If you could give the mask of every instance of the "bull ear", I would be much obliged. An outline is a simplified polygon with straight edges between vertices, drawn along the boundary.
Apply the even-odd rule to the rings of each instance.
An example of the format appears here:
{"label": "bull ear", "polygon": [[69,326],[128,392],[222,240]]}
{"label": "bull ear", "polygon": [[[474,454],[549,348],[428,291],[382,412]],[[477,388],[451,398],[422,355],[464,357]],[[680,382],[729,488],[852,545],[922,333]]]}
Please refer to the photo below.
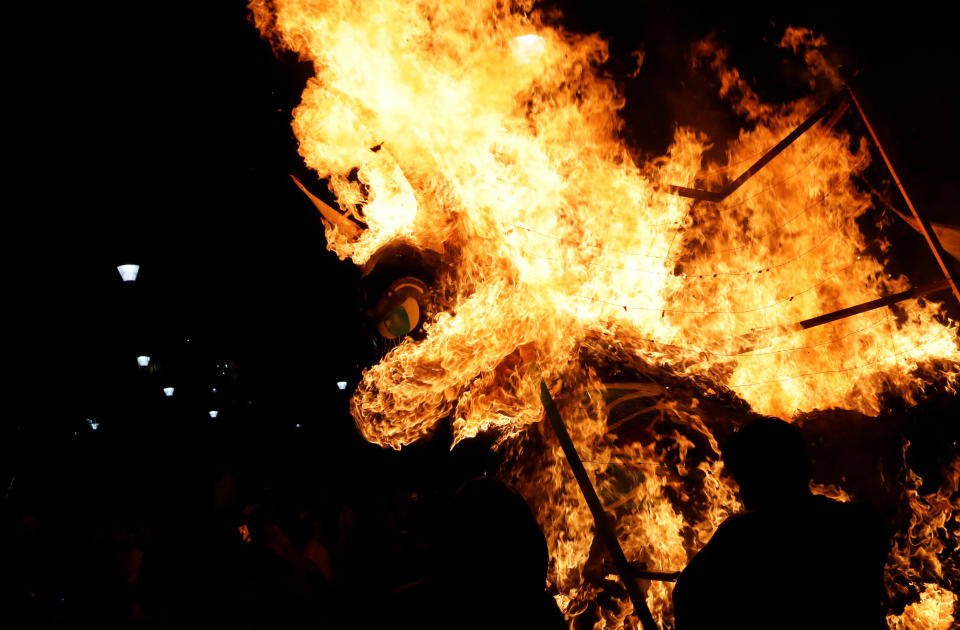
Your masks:
{"label": "bull ear", "polygon": [[952,256],[956,259],[960,261],[960,228],[939,223],[931,223],[932,227],[942,247]]}
{"label": "bull ear", "polygon": [[[960,227],[941,223],[930,223],[931,227],[944,250],[956,259],[960,261]],[[871,186],[870,188],[873,193],[885,206],[910,225],[911,228],[922,234],[922,230],[917,220],[912,216],[907,215],[899,209],[882,193]]]}
{"label": "bull ear", "polygon": [[354,223],[310,192],[295,175],[289,174],[292,180],[308,198],[321,214],[324,224],[328,227],[336,227],[338,231],[344,234],[351,240],[355,239],[360,233],[360,228]]}

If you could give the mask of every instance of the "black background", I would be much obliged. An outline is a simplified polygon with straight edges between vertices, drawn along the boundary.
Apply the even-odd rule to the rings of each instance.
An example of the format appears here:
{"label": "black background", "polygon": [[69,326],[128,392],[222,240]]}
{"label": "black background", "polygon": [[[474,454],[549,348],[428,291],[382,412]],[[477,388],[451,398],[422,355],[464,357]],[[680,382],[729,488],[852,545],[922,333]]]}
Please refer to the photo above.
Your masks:
{"label": "black background", "polygon": [[[147,511],[170,505],[194,505],[184,498],[201,491],[218,467],[242,461],[267,484],[324,479],[326,485],[404,485],[402,470],[419,478],[446,461],[448,444],[404,457],[362,444],[347,413],[347,398],[363,367],[375,359],[361,317],[357,269],[326,251],[320,217],[286,177],[301,166],[288,121],[311,68],[291,57],[276,58],[248,20],[243,3],[123,3],[45,7],[30,16],[11,16],[10,99],[19,112],[8,120],[19,142],[13,153],[24,195],[7,207],[11,217],[26,218],[29,240],[13,227],[7,237],[30,246],[9,268],[27,290],[7,307],[25,318],[10,334],[25,358],[11,361],[28,386],[15,393],[29,404],[8,407],[2,446],[3,491],[46,506],[65,524],[128,504]],[[695,125],[718,140],[741,123],[726,113],[708,76],[689,70],[689,44],[713,32],[761,96],[781,101],[806,93],[787,54],[773,45],[788,25],[806,26],[827,35],[829,56],[849,72],[858,72],[861,99],[917,207],[932,220],[957,224],[957,130],[954,101],[957,54],[952,27],[936,3],[910,3],[891,13],[876,3],[663,5],[615,2],[559,3],[567,29],[599,32],[611,41],[610,71],[627,94],[625,138],[638,153],[654,155],[664,151],[677,123]],[[924,280],[936,277],[935,263],[919,239],[903,229],[898,253]],[[137,283],[122,283],[115,266],[130,262],[142,265]],[[627,79],[637,48],[645,50],[645,64],[636,79]],[[446,472],[453,480],[483,467],[472,460]],[[153,369],[137,368],[139,353],[154,357]],[[174,398],[164,397],[161,387],[176,386]],[[349,381],[346,393],[335,388],[338,380]],[[100,423],[94,433],[85,419]]]}

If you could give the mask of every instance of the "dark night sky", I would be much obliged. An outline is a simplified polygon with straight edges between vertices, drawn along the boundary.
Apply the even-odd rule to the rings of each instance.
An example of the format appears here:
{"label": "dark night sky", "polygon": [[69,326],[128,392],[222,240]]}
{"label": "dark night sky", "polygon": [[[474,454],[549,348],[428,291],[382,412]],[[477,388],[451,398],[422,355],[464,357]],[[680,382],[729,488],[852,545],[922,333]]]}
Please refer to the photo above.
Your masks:
{"label": "dark night sky", "polygon": [[[160,516],[174,522],[202,516],[216,471],[241,463],[252,484],[349,485],[360,495],[430,479],[433,486],[475,476],[486,455],[484,438],[463,443],[451,455],[448,434],[393,454],[361,442],[347,413],[348,393],[373,355],[361,321],[357,270],[326,251],[320,217],[287,177],[302,167],[288,122],[309,71],[289,58],[278,60],[248,21],[244,2],[200,2],[167,4],[135,2],[73,3],[66,8],[42,4],[29,15],[4,14],[17,43],[9,58],[10,135],[17,138],[15,184],[24,194],[8,196],[8,212],[15,222],[26,216],[29,230],[11,229],[7,235],[19,257],[9,269],[27,291],[10,304],[26,320],[8,328],[10,338],[29,358],[7,360],[29,387],[13,393],[29,402],[0,423],[0,484],[16,479],[13,496],[50,513],[52,554],[67,549],[74,524],[89,526],[115,512]],[[641,153],[662,153],[676,123],[698,125],[718,138],[738,122],[725,114],[709,76],[691,73],[686,56],[690,43],[713,32],[761,96],[773,99],[799,97],[806,92],[774,45],[787,25],[806,26],[826,34],[833,60],[861,73],[859,94],[916,204],[931,220],[958,223],[955,101],[955,25],[934,2],[900,4],[900,13],[882,13],[880,3],[844,3],[659,5],[605,1],[559,3],[572,31],[598,31],[612,43],[608,68],[627,95],[625,140]],[[897,259],[922,282],[937,278],[935,263],[919,238],[903,226],[896,226]],[[935,457],[951,440],[932,430],[927,449],[915,449],[935,477]],[[136,283],[121,283],[116,265],[139,262],[142,274]],[[646,56],[640,75],[628,81],[632,52],[642,46]],[[136,367],[138,354],[154,356],[154,372]],[[162,396],[166,384],[178,388],[173,400]],[[100,428],[93,434],[84,418],[96,418]],[[347,393],[336,389],[338,379],[350,382]],[[206,411],[222,410],[214,423]]]}
{"label": "dark night sky", "polygon": [[[241,366],[247,393],[289,416],[314,416],[325,403],[344,404],[332,386],[337,379],[356,380],[366,352],[359,324],[355,269],[326,252],[319,218],[286,177],[300,165],[288,121],[307,73],[291,59],[277,60],[249,23],[242,3],[190,3],[177,5],[110,3],[106,6],[77,5],[53,16],[22,53],[30,87],[22,96],[35,130],[24,154],[41,244],[51,267],[33,323],[41,323],[30,343],[56,351],[63,360],[38,366],[39,393],[49,404],[21,421],[36,427],[57,427],[94,413],[106,418],[128,416],[143,403],[130,392],[130,362],[140,353],[166,356],[184,382],[214,382],[218,361],[232,359]],[[784,77],[783,53],[772,46],[786,25],[805,25],[827,35],[835,59],[862,73],[861,96],[919,208],[933,220],[950,220],[958,194],[953,81],[957,58],[951,27],[934,3],[910,3],[908,13],[882,13],[879,4],[800,3],[794,8],[711,3],[704,7],[612,2],[561,2],[570,30],[599,31],[612,42],[611,73],[626,73],[631,51],[643,46],[647,58],[638,78],[622,83],[628,97],[626,138],[643,151],[661,152],[677,121],[719,128],[731,122],[716,114],[715,86],[690,73],[684,56],[691,42],[713,32],[763,96],[800,95],[803,89]],[[115,266],[122,262],[140,262],[143,274],[135,286],[121,284]],[[914,261],[929,256],[914,239],[907,253]]]}

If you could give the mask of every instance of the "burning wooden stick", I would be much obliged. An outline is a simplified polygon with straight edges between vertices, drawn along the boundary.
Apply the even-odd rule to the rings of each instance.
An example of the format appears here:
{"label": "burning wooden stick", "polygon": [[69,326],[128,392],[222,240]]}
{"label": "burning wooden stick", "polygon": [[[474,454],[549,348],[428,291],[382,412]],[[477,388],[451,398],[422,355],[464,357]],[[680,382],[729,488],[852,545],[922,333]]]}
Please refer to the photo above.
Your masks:
{"label": "burning wooden stick", "polygon": [[636,578],[654,581],[672,582],[676,582],[680,575],[680,571],[674,572],[648,571],[637,563],[631,563],[631,567],[633,570],[633,574]]}
{"label": "burning wooden stick", "polygon": [[832,97],[791,132],[739,176],[720,191],[712,191],[697,189],[674,185],[670,186],[670,192],[681,196],[703,201],[720,202],[735,191],[797,139],[829,113],[842,104],[846,93],[841,91]]}
{"label": "burning wooden stick", "polygon": [[944,259],[946,252],[933,225],[919,215],[881,144],[861,105],[849,85],[845,85],[843,90],[837,93],[738,177],[720,191],[710,191],[674,185],[670,187],[670,191],[677,195],[698,200],[716,202],[722,201],[802,135],[828,114],[839,107],[847,98],[855,106],[873,142],[904,199],[912,215],[913,221],[903,217],[923,235],[955,297],[960,301],[960,291],[947,266]]}
{"label": "burning wooden stick", "polygon": [[885,307],[909,299],[921,297],[932,293],[950,289],[952,285],[949,279],[945,279],[922,285],[903,291],[853,306],[841,309],[787,325],[781,325],[757,330],[739,336],[741,345],[737,352],[746,353],[756,347],[757,341],[765,335],[772,334],[782,334],[811,328],[873,310]]}
{"label": "burning wooden stick", "polygon": [[908,290],[880,298],[858,305],[838,310],[799,322],[793,325],[793,329],[807,329],[858,314],[890,305],[898,302],[951,288],[951,284],[947,278],[942,280],[912,288]]}
{"label": "burning wooden stick", "polygon": [[644,595],[636,581],[636,570],[628,563],[601,502],[589,478],[573,442],[568,433],[562,418],[545,383],[540,381],[540,395],[543,406],[594,519],[597,533],[606,547],[611,556],[617,571],[627,591],[644,630],[659,630],[646,603]]}

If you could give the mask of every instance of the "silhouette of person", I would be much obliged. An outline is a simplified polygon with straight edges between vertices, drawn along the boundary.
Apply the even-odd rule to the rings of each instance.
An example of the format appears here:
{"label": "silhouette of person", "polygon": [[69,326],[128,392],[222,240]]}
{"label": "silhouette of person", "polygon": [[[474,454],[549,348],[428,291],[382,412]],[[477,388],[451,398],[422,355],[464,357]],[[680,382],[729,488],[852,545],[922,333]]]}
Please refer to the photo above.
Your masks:
{"label": "silhouette of person", "polygon": [[798,429],[777,419],[760,419],[733,434],[723,451],[723,462],[738,483],[746,512],[728,518],[680,575],[673,594],[677,630],[709,628],[885,628],[883,569],[890,546],[885,523],[874,509],[866,504],[844,503],[810,493],[810,469],[805,446]]}
{"label": "silhouette of person", "polygon": [[509,487],[493,479],[483,478],[468,481],[454,494],[443,522],[431,584],[416,608],[415,626],[421,628],[548,630],[564,630],[567,626],[556,602],[546,591],[546,579],[549,556],[545,538],[524,499]]}

